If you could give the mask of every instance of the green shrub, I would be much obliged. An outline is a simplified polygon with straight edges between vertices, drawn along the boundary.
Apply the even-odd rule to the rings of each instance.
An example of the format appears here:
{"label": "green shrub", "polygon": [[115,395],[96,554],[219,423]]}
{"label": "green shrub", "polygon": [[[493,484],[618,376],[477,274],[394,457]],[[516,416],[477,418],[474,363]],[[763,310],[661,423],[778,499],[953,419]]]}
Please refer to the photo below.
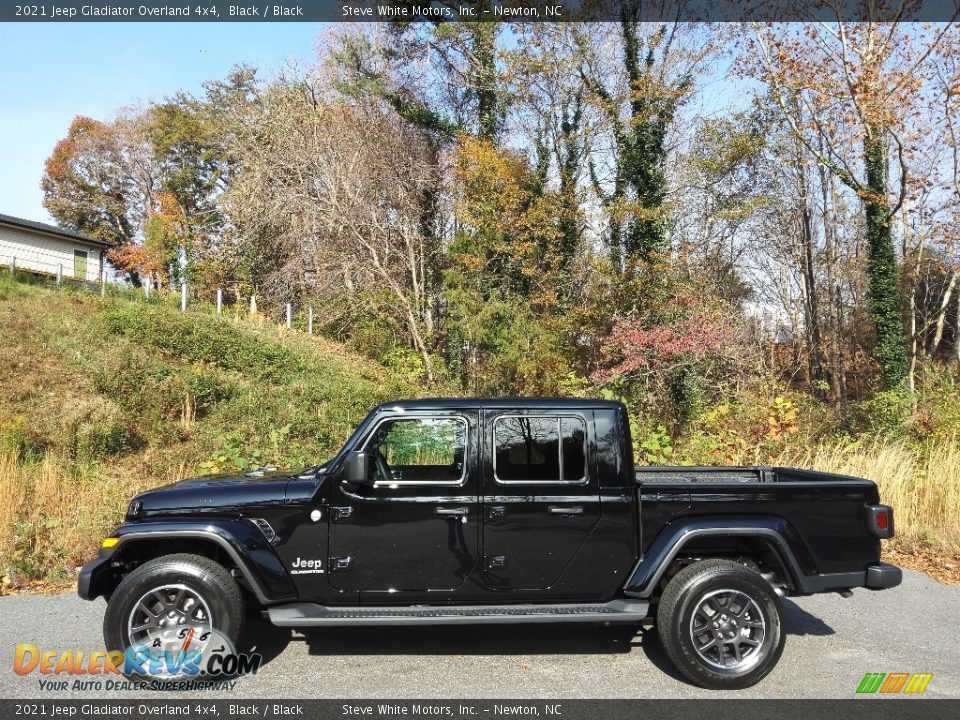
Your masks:
{"label": "green shrub", "polygon": [[34,448],[30,440],[26,419],[21,415],[16,416],[0,414],[0,455],[8,454],[16,458],[25,458],[33,453]]}
{"label": "green shrub", "polygon": [[925,367],[917,398],[918,407],[917,418],[915,425],[915,433],[923,439],[932,438],[943,441],[952,441],[960,436],[960,390],[951,368]]}
{"label": "green shrub", "polygon": [[126,343],[122,343],[104,353],[93,373],[94,388],[101,394],[113,399],[130,414],[138,416],[142,422],[169,418],[180,406],[182,398],[171,394],[166,388],[173,373],[172,368],[158,362],[143,349]]}
{"label": "green shrub", "polygon": [[639,440],[638,446],[641,458],[644,463],[650,465],[662,465],[668,463],[674,452],[673,443],[664,426],[660,425]]}
{"label": "green shrub", "polygon": [[672,371],[667,378],[667,390],[671,405],[670,410],[676,429],[681,431],[689,427],[692,422],[696,420],[700,412],[706,385],[704,378],[690,365],[684,364]]}
{"label": "green shrub", "polygon": [[203,367],[194,367],[184,371],[181,376],[184,382],[185,390],[199,415],[204,415],[218,403],[230,398],[233,391],[232,386],[222,381],[216,373]]}
{"label": "green shrub", "polygon": [[136,417],[138,422],[155,431],[160,424],[174,420],[190,423],[205,416],[219,403],[231,397],[234,388],[213,369],[201,366],[183,368],[160,363],[143,349],[126,343],[122,343],[103,354],[93,373],[94,387],[101,394],[114,399],[129,414]]}
{"label": "green shrub", "polygon": [[380,362],[387,367],[393,376],[407,382],[412,385],[423,381],[425,374],[424,364],[420,354],[411,348],[403,346],[394,346],[380,358]]}
{"label": "green shrub", "polygon": [[388,316],[378,314],[374,312],[364,312],[357,317],[352,327],[348,346],[352,350],[372,359],[376,360],[384,357],[393,349],[397,347],[397,338],[403,336],[404,332],[403,327]]}
{"label": "green shrub", "polygon": [[[101,396],[79,398],[67,398],[61,413],[48,415],[41,424],[41,429],[52,445],[61,449],[70,457],[93,459],[121,453],[137,446],[137,438],[128,425],[125,415],[117,404]],[[65,402],[58,398],[57,403]]]}
{"label": "green shrub", "polygon": [[872,398],[852,404],[850,414],[850,425],[854,434],[866,434],[890,437],[903,437],[908,431],[908,426],[913,410],[914,396],[903,386],[893,389],[876,393]]}

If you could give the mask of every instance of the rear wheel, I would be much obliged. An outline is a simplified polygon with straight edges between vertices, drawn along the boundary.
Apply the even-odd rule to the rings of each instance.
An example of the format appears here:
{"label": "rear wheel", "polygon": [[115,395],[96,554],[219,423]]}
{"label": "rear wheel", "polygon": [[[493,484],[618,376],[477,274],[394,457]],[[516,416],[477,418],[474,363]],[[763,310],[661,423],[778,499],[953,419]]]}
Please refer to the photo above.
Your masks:
{"label": "rear wheel", "polygon": [[688,679],[701,686],[716,689],[740,689],[757,683],[773,669],[782,653],[785,639],[782,627],[782,603],[767,581],[742,565],[727,560],[707,560],[692,564],[680,571],[668,584],[660,600],[657,615],[658,633],[669,658]]}

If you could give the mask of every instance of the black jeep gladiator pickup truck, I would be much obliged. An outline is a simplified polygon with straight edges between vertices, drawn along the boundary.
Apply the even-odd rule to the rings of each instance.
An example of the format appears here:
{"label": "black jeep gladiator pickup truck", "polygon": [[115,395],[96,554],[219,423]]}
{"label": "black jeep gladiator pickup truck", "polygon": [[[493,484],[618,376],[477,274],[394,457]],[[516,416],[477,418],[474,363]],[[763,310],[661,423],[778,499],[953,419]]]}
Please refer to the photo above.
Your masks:
{"label": "black jeep gladiator pickup truck", "polygon": [[880,539],[893,537],[892,508],[880,504],[876,485],[869,480],[787,468],[634,468],[627,412],[620,402],[578,399],[430,399],[386,403],[374,408],[331,461],[290,475],[270,467],[236,476],[193,479],[138,495],[130,502],[125,520],[80,573],[78,592],[83,599],[107,598],[104,632],[107,648],[127,648],[188,625],[212,629],[235,642],[251,609],[281,627],[418,624],[654,621],[668,656],[690,681],[711,688],[745,688],[767,675],[781,656],[785,634],[780,596],[894,587],[901,582],[901,570],[880,560]]}

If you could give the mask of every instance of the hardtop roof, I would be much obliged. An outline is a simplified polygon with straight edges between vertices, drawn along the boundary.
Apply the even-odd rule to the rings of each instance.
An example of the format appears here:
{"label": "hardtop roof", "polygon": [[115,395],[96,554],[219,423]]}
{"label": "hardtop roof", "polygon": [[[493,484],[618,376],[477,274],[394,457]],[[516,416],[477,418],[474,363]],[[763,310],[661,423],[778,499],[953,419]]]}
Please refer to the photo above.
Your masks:
{"label": "hardtop roof", "polygon": [[617,409],[623,406],[619,401],[589,398],[528,397],[474,398],[446,398],[405,399],[381,403],[376,409],[417,410],[460,409],[480,409],[484,408],[501,409]]}

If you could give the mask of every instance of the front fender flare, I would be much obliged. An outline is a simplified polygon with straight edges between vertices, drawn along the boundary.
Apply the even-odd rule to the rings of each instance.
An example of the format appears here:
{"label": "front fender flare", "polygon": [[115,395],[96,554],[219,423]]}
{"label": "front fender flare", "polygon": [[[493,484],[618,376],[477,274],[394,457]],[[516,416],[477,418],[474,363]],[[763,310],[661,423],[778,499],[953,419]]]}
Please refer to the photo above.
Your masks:
{"label": "front fender flare", "polygon": [[160,544],[165,540],[195,540],[215,543],[230,558],[259,602],[265,605],[297,599],[297,592],[280,559],[258,529],[249,523],[241,520],[199,520],[195,521],[151,521],[124,524],[113,535],[120,540],[113,548],[100,550],[100,556],[83,567],[78,583],[78,594],[88,600],[105,594],[104,585],[109,581],[114,561],[122,557],[124,550],[143,542]]}

